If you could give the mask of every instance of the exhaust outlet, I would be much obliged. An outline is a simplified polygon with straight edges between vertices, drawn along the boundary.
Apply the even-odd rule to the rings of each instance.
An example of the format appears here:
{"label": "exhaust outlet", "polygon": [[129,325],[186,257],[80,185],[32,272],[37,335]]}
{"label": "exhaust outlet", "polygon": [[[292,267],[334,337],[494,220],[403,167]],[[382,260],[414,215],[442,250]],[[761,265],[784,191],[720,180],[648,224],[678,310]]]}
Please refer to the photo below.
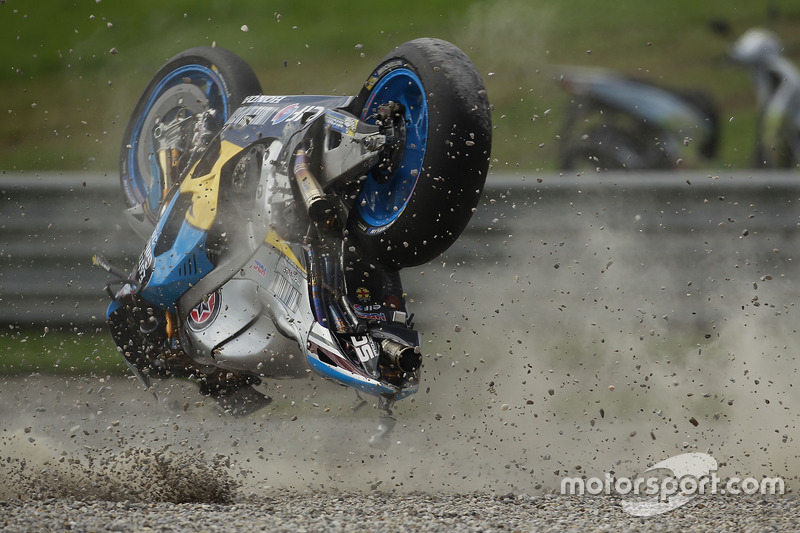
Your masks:
{"label": "exhaust outlet", "polygon": [[309,216],[313,221],[319,224],[330,224],[333,220],[335,213],[333,204],[327,199],[321,187],[309,169],[305,151],[299,148],[295,154],[295,164],[293,168],[294,175]]}
{"label": "exhaust outlet", "polygon": [[390,361],[393,366],[404,372],[413,373],[421,366],[422,358],[417,348],[388,339],[383,339],[380,344],[383,353]]}

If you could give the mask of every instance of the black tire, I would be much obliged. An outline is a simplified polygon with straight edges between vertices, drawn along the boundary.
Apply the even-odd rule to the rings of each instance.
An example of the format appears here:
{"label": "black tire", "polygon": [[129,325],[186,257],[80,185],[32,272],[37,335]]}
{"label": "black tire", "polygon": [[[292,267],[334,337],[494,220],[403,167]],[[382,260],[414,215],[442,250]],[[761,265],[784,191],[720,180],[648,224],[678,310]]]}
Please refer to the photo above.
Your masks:
{"label": "black tire", "polygon": [[[365,120],[372,121],[378,106],[392,100],[406,86],[419,86],[419,101],[404,101],[405,120],[399,129],[404,130],[395,152],[395,163],[390,171],[380,176],[375,169],[369,174],[349,215],[347,226],[349,239],[355,242],[361,253],[390,268],[410,267],[426,263],[444,252],[459,236],[467,224],[480,197],[488,170],[491,146],[491,116],[488,98],[481,76],[467,55],[451,43],[439,39],[423,38],[402,44],[384,58],[369,77],[354,102],[352,109]],[[425,134],[419,133],[423,113],[426,123]]]}
{"label": "black tire", "polygon": [[125,200],[128,206],[142,205],[147,219],[154,224],[166,191],[172,184],[162,182],[161,176],[154,174],[152,160],[154,142],[153,134],[160,121],[169,120],[177,116],[190,116],[211,108],[218,112],[212,127],[218,131],[234,110],[241,104],[245,97],[262,93],[260,83],[250,66],[242,59],[231,51],[214,47],[198,47],[184,51],[170,59],[157,73],[149,83],[136,105],[124,133],[120,158],[120,178]]}

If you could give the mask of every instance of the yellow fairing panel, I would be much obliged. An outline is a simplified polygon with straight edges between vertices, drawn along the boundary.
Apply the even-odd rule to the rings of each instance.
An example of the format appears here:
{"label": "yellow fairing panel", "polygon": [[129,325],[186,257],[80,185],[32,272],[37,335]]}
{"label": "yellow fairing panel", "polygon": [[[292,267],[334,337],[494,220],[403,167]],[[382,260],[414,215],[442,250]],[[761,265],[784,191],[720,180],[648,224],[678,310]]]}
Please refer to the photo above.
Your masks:
{"label": "yellow fairing panel", "polygon": [[192,204],[186,215],[186,220],[194,226],[203,230],[209,230],[215,218],[217,210],[220,177],[222,166],[241,150],[241,147],[226,141],[222,141],[220,147],[220,154],[210,173],[199,177],[188,177],[180,184],[180,194],[192,193]]}
{"label": "yellow fairing panel", "polygon": [[[186,220],[194,226],[207,232],[213,223],[217,214],[218,196],[220,183],[221,169],[231,158],[241,151],[242,147],[226,141],[222,141],[218,158],[210,173],[199,177],[187,177],[180,185],[180,194],[192,193],[192,204],[186,215]],[[296,265],[305,272],[303,264],[296,256],[289,245],[271,228],[265,242],[278,250]]]}

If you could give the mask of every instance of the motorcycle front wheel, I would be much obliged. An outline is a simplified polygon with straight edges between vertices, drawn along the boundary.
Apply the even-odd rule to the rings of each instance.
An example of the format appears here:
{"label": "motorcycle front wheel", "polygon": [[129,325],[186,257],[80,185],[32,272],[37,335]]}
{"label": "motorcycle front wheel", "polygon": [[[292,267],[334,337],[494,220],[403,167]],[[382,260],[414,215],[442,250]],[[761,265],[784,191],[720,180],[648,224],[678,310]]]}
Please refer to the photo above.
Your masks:
{"label": "motorcycle front wheel", "polygon": [[[153,224],[157,221],[159,209],[173,179],[162,171],[167,165],[158,159],[169,155],[171,166],[183,164],[191,145],[196,116],[212,108],[217,113],[210,124],[211,133],[216,133],[245,97],[262,93],[260,83],[250,66],[233,52],[217,47],[198,47],[184,51],[170,59],[151,80],[135,106],[124,133],[120,158],[120,178],[125,200],[129,207],[142,205],[146,218]],[[175,147],[169,151],[158,150],[159,144]]]}
{"label": "motorcycle front wheel", "polygon": [[385,164],[370,171],[364,180],[348,218],[348,238],[355,242],[360,251],[385,266],[398,269],[423,264],[435,258],[453,244],[466,226],[479,200],[488,170],[491,146],[491,116],[488,98],[481,76],[467,55],[451,43],[439,39],[423,38],[402,44],[386,56],[368,78],[352,105],[355,113],[370,124],[387,118],[380,111],[391,107],[395,112],[394,143],[388,147]]}

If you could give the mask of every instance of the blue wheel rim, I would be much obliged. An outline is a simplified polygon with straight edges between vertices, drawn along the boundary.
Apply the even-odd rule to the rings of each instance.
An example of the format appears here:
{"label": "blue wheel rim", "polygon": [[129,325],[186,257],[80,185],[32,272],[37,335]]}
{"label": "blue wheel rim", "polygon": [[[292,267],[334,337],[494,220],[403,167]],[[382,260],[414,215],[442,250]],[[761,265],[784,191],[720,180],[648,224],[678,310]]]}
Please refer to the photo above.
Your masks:
{"label": "blue wheel rim", "polygon": [[[161,187],[149,186],[146,181],[137,160],[137,144],[141,142],[142,128],[154,104],[164,92],[180,84],[189,83],[198,87],[202,90],[209,102],[210,106],[220,112],[224,122],[228,117],[228,99],[223,88],[223,82],[217,72],[205,66],[196,64],[189,64],[172,71],[160,81],[151,93],[131,132],[128,142],[132,148],[128,151],[125,163],[127,173],[125,186],[133,203],[140,204],[149,199],[150,209],[157,209],[161,202]],[[150,163],[149,175],[156,176],[160,173],[154,153],[148,156]]]}
{"label": "blue wheel rim", "polygon": [[365,120],[376,113],[379,105],[392,101],[401,103],[405,109],[406,137],[402,161],[396,173],[385,183],[380,183],[371,173],[367,176],[357,201],[358,211],[363,220],[378,230],[388,227],[399,217],[409,202],[422,170],[426,147],[428,127],[428,112],[427,101],[422,83],[415,73],[407,68],[399,68],[391,71],[381,78],[373,89],[362,112],[361,119]]}

